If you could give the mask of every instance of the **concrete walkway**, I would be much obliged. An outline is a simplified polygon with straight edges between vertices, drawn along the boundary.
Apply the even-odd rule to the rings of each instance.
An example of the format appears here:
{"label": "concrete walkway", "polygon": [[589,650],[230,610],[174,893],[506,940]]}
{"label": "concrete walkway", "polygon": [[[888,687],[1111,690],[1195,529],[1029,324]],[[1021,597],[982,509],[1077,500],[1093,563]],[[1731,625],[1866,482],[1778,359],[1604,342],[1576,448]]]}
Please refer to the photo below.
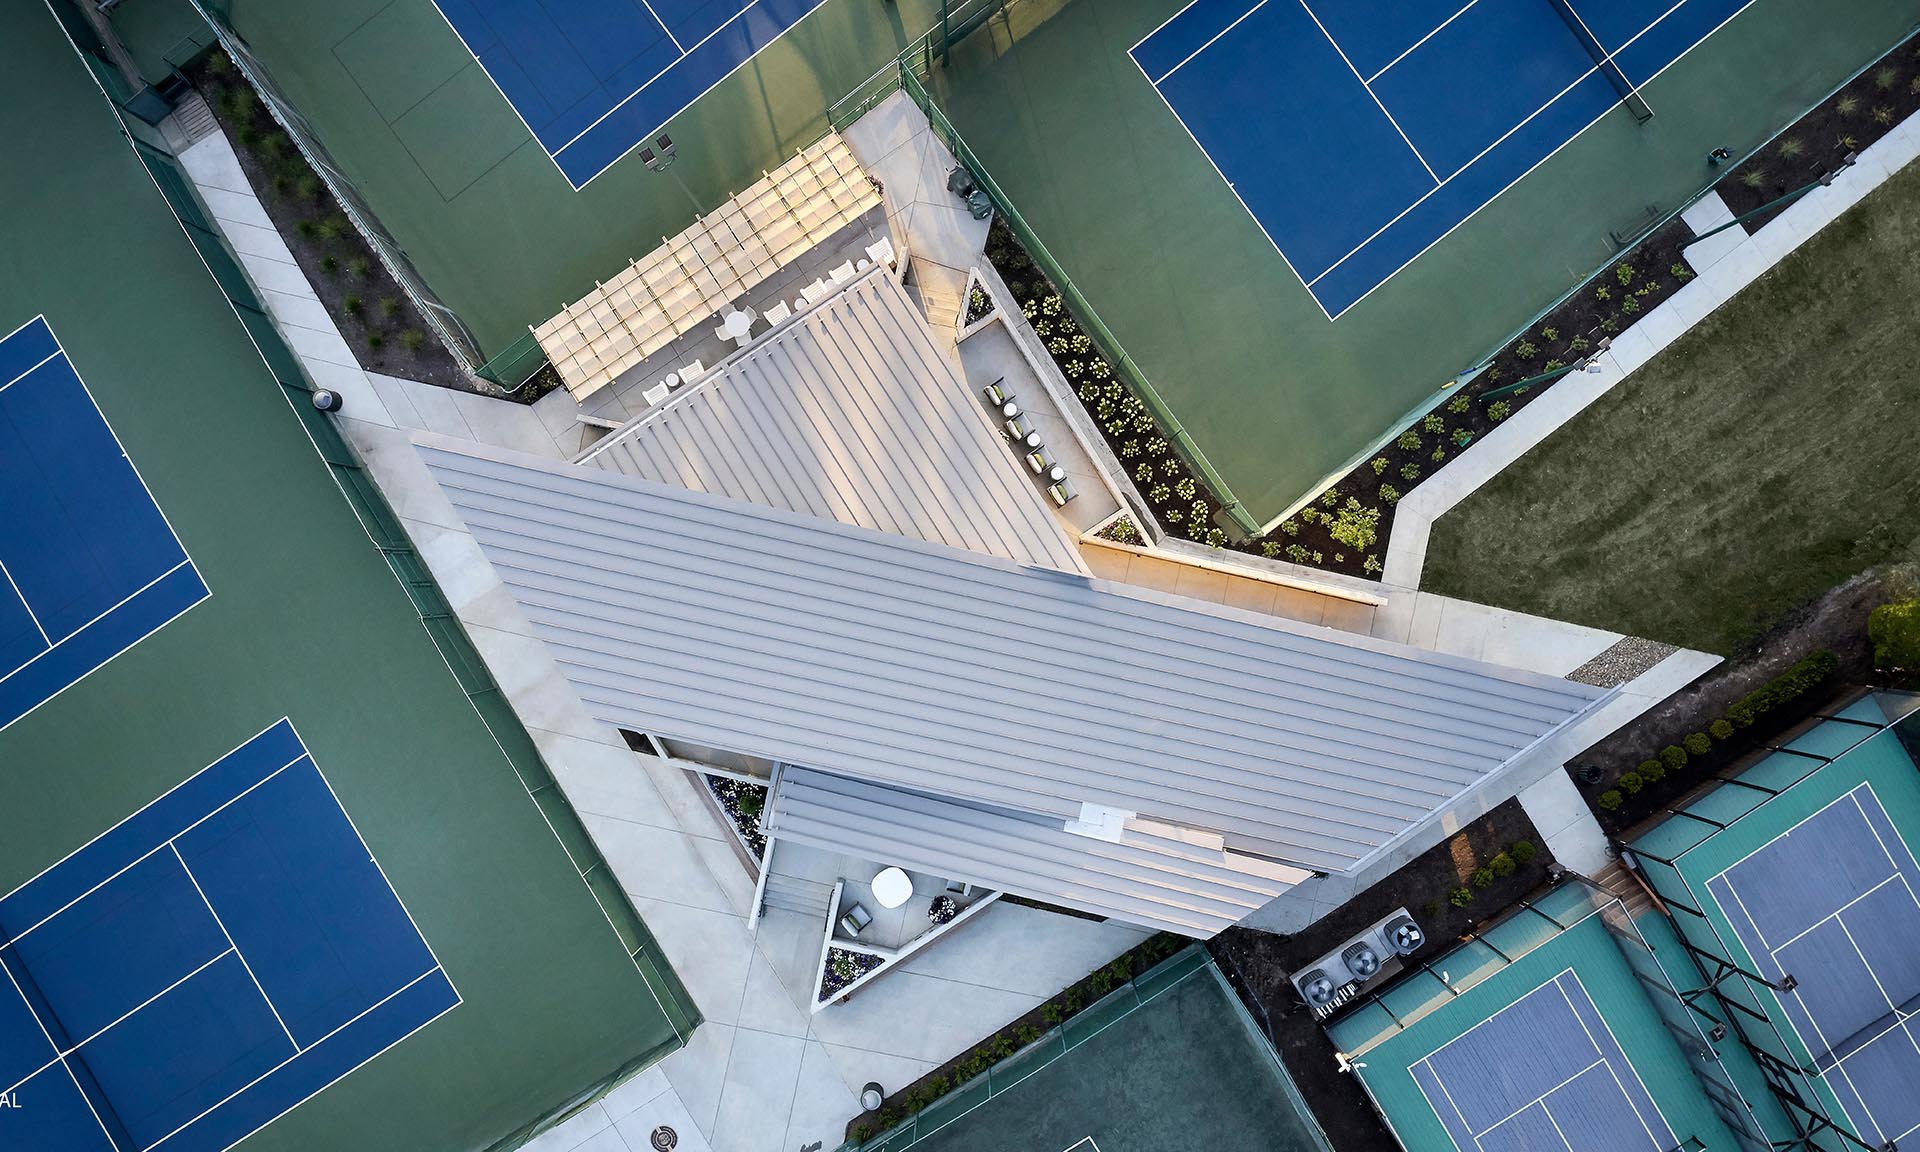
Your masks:
{"label": "concrete walkway", "polygon": [[225,136],[215,132],[183,151],[180,159],[313,382],[342,394],[341,427],[397,514],[564,791],[706,1018],[687,1047],[528,1145],[539,1152],[650,1152],[649,1135],[658,1123],[675,1127],[682,1152],[763,1152],[840,1144],[861,1085],[872,1079],[894,1089],[938,1065],[1143,938],[1138,929],[1010,905],[996,905],[859,993],[852,1001],[810,1017],[806,1010],[824,922],[774,910],[748,930],[755,883],[695,782],[682,772],[630,751],[615,731],[591,719],[412,449],[409,432],[430,430],[556,457],[569,456],[575,421],[570,403],[530,407],[362,371],[250,190]]}

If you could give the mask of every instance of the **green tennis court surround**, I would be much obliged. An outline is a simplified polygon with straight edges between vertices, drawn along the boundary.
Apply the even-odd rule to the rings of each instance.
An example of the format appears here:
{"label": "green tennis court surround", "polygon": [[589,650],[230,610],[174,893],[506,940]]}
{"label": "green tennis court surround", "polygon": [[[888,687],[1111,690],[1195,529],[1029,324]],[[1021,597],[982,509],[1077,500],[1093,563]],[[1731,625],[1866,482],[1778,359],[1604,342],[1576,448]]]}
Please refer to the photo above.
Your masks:
{"label": "green tennis court surround", "polygon": [[[248,1150],[485,1150],[682,1045],[700,1019],[551,782],[529,739],[485,677],[434,586],[324,416],[312,410],[301,373],[194,203],[158,136],[135,121],[124,126],[44,5],[0,9],[0,133],[15,160],[0,170],[8,276],[0,286],[0,332],[42,315],[210,590],[208,598],[0,732],[0,770],[9,790],[0,810],[0,892],[11,891],[286,716],[433,953],[461,1002],[369,1061],[344,1060],[316,1085],[242,1116],[218,1148],[295,1102],[245,1142]],[[244,956],[278,1009],[299,998],[245,929],[250,898],[208,883],[253,871],[204,867],[206,844],[181,840],[185,866],[237,943],[209,930],[195,939]],[[142,1106],[161,1097],[137,1077],[121,1081],[113,1104],[132,1128],[202,1111]],[[315,1039],[297,1019],[254,1014],[264,1036],[306,1048]],[[358,980],[367,997],[341,997],[358,1012],[412,977],[396,968],[394,980]],[[254,985],[236,960],[216,959],[205,972],[243,993]],[[186,1075],[186,1045],[160,1045],[151,1070]],[[197,1024],[162,1000],[128,1023]],[[141,971],[167,986],[206,958],[182,953],[185,970],[156,962]],[[0,1108],[0,1147],[49,1147],[8,1137],[8,1124],[29,1113]],[[176,882],[165,889],[172,907],[199,893]],[[87,1013],[66,1007],[73,1029],[86,1029]],[[91,1071],[113,1080],[113,1061]]]}

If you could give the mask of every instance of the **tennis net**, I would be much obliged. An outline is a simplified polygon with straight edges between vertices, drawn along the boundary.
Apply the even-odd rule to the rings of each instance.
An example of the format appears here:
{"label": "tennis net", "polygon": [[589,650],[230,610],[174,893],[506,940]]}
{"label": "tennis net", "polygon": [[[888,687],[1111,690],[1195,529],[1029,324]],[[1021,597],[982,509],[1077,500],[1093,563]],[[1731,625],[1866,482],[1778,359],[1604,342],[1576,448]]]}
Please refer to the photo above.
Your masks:
{"label": "tennis net", "polygon": [[1653,110],[1604,47],[1590,28],[1568,0],[1548,0],[1575,37],[1588,52],[1598,68],[1615,87],[1622,102],[1638,121],[1644,122],[1653,116]]}

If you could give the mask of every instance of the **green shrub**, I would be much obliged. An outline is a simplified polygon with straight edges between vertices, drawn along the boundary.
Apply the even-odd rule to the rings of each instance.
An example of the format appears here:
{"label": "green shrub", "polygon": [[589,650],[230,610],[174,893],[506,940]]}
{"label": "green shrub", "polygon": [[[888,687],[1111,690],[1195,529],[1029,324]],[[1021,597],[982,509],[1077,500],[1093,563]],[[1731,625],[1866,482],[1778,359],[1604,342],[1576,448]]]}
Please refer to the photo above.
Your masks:
{"label": "green shrub", "polygon": [[1382,456],[1373,458],[1370,462],[1373,471],[1376,476],[1381,475],[1390,463],[1386,457]]}
{"label": "green shrub", "polygon": [[1379,573],[1383,571],[1383,565],[1376,554],[1369,554],[1363,563],[1363,572],[1370,574]]}
{"label": "green shrub", "polygon": [[1041,1034],[1038,1029],[1029,1024],[1019,1026],[1016,1030],[1017,1043],[1022,1047],[1028,1046],[1038,1041]]}
{"label": "green shrub", "polygon": [[1524,360],[1530,360],[1538,354],[1539,348],[1530,341],[1523,339],[1514,346],[1514,355],[1518,358]]}
{"label": "green shrub", "polygon": [[1446,406],[1448,411],[1456,414],[1463,413],[1469,410],[1471,403],[1470,398],[1464,394],[1455,396]]}
{"label": "green shrub", "polygon": [[1549,343],[1557,342],[1559,335],[1558,330],[1551,326],[1545,326],[1540,331],[1541,338]]}
{"label": "green shrub", "polygon": [[324,273],[337,274],[340,266],[337,258],[330,254],[321,257],[320,266]]}
{"label": "green shrub", "polygon": [[1619,809],[1623,802],[1623,796],[1619,790],[1608,790],[1601,793],[1597,800],[1600,808],[1607,811],[1613,811]]}
{"label": "green shrub", "polygon": [[1437,434],[1443,432],[1445,425],[1444,418],[1436,413],[1430,413],[1422,420],[1422,427],[1425,432]]}
{"label": "green shrub", "polygon": [[318,224],[310,219],[301,219],[296,222],[295,227],[297,234],[303,237],[310,238],[314,237],[318,231]]}
{"label": "green shrub", "polygon": [[1535,844],[1527,840],[1517,841],[1508,849],[1508,853],[1517,864],[1523,866],[1530,862],[1536,857],[1538,850]]}
{"label": "green shrub", "polygon": [[868,1124],[862,1122],[855,1125],[852,1131],[852,1138],[857,1143],[864,1143],[872,1138],[875,1134],[875,1130]]}
{"label": "green shrub", "polygon": [[1444,446],[1437,446],[1434,450],[1431,457],[1432,461],[1437,464],[1444,462],[1447,457],[1447,452]]}
{"label": "green shrub", "polygon": [[1338,503],[1341,495],[1337,488],[1330,488],[1317,498],[1319,503],[1326,508],[1334,508]]}
{"label": "green shrub", "polygon": [[926,1083],[926,1087],[930,1095],[935,1098],[943,1096],[951,1089],[951,1083],[948,1077],[943,1075],[931,1077]]}
{"label": "green shrub", "polygon": [[1418,464],[1410,462],[1402,467],[1400,474],[1403,479],[1409,482],[1417,481],[1421,475],[1421,470]]}
{"label": "green shrub", "polygon": [[1875,667],[1887,671],[1920,670],[1920,599],[1877,606],[1869,615],[1868,634],[1874,645]]}
{"label": "green shrub", "polygon": [[1804,141],[1797,137],[1788,136],[1782,139],[1776,147],[1776,152],[1782,159],[1791,160],[1796,159],[1805,153],[1805,146]]}
{"label": "green shrub", "polygon": [[1261,543],[1261,554],[1267,559],[1276,559],[1281,555],[1282,546],[1278,540],[1266,540]]}
{"label": "green shrub", "polygon": [[1050,1026],[1056,1025],[1061,1022],[1063,1015],[1060,1004],[1050,1002],[1042,1007],[1041,1014],[1043,1021]]}
{"label": "green shrub", "polygon": [[1664,765],[1658,759],[1645,761],[1636,771],[1644,784],[1651,784],[1663,779],[1667,771]]}
{"label": "green shrub", "polygon": [[1495,879],[1495,871],[1489,866],[1482,866],[1472,873],[1470,880],[1474,887],[1484,889],[1491,886]]}
{"label": "green shrub", "polygon": [[1765,169],[1758,167],[1750,167],[1740,174],[1740,183],[1747,188],[1753,190],[1758,190],[1764,187],[1767,182],[1768,175]]}
{"label": "green shrub", "polygon": [[1463,908],[1471,904],[1474,898],[1473,892],[1465,886],[1452,889],[1449,893],[1448,899],[1453,906]]}
{"label": "green shrub", "polygon": [[1659,759],[1666,768],[1672,771],[1677,771],[1685,766],[1689,758],[1689,754],[1686,749],[1677,745],[1668,745],[1659,751]]}
{"label": "green shrub", "polygon": [[1365,550],[1377,540],[1377,526],[1381,514],[1378,508],[1362,506],[1356,498],[1349,497],[1328,525],[1329,533],[1335,541],[1357,550]]}
{"label": "green shrub", "polygon": [[1290,536],[1297,536],[1300,530],[1299,522],[1295,520],[1289,519],[1281,523],[1280,528],[1283,533]]}
{"label": "green shrub", "polygon": [[1723,742],[1731,739],[1734,733],[1734,726],[1724,718],[1714,720],[1709,726],[1709,734],[1713,740]]}
{"label": "green shrub", "polygon": [[1396,443],[1399,448],[1409,451],[1418,450],[1422,445],[1422,439],[1418,432],[1410,428],[1398,437]]}
{"label": "green shrub", "polygon": [[1784,672],[1734,703],[1728,710],[1728,719],[1737,727],[1749,727],[1767,713],[1786,705],[1819,685],[1838,669],[1838,659],[1831,651],[1820,650],[1800,660]]}
{"label": "green shrub", "polygon": [[1495,422],[1501,421],[1511,414],[1511,406],[1509,402],[1504,400],[1493,401],[1488,407],[1487,412],[1489,419]]}
{"label": "green shrub", "polygon": [[1517,869],[1517,863],[1507,851],[1499,852],[1489,860],[1487,867],[1495,877],[1503,878],[1512,875]]}
{"label": "green shrub", "polygon": [[394,297],[382,297],[378,302],[378,307],[382,316],[388,319],[394,319],[400,315],[402,308],[401,300]]}
{"label": "green shrub", "polygon": [[1401,496],[1400,491],[1390,484],[1383,483],[1380,487],[1378,492],[1379,498],[1384,504],[1391,505],[1397,502]]}
{"label": "green shrub", "polygon": [[350,314],[357,316],[361,315],[365,310],[364,301],[356,294],[347,294],[343,299],[343,307]]}
{"label": "green shrub", "polygon": [[1862,106],[1862,99],[1858,96],[1850,93],[1841,96],[1834,104],[1835,111],[1842,117],[1851,117],[1858,114]]}
{"label": "green shrub", "polygon": [[1615,267],[1615,276],[1619,284],[1624,286],[1632,283],[1636,274],[1636,269],[1629,263],[1623,262]]}
{"label": "green shrub", "polygon": [[1712,741],[1708,734],[1703,732],[1696,732],[1688,734],[1681,743],[1688,755],[1696,757],[1706,755],[1711,749]]}
{"label": "green shrub", "polygon": [[1876,88],[1885,91],[1891,90],[1899,78],[1899,71],[1891,65],[1885,65],[1876,70],[1873,77],[1873,81]]}
{"label": "green shrub", "polygon": [[1303,545],[1296,543],[1288,546],[1285,551],[1289,560],[1297,564],[1304,564],[1309,556],[1309,550]]}
{"label": "green shrub", "polygon": [[338,215],[329,215],[318,222],[314,231],[320,239],[331,242],[339,240],[347,234],[349,225],[345,218]]}
{"label": "green shrub", "polygon": [[385,342],[384,336],[379,331],[367,332],[365,339],[366,346],[371,350],[377,350],[383,346]]}
{"label": "green shrub", "polygon": [[1636,794],[1641,791],[1645,784],[1644,778],[1636,771],[1630,770],[1622,775],[1617,782],[1620,789],[1628,794]]}

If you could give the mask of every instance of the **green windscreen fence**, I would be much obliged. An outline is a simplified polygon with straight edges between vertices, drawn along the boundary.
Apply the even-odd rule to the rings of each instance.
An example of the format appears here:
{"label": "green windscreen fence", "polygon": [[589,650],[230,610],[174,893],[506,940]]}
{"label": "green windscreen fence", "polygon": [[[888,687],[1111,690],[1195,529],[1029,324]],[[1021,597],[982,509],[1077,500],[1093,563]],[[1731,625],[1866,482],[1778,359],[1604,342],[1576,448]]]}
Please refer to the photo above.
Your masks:
{"label": "green windscreen fence", "polygon": [[587,1089],[563,1109],[497,1141],[494,1149],[514,1148],[544,1128],[598,1098],[685,1043],[703,1017],[621,887],[479,655],[406,532],[354,452],[327,414],[314,410],[309,397],[313,389],[162,142],[140,121],[122,116],[133,148],[249,334],[365,531],[408,596],[426,631],[562,846],[676,1034],[674,1040],[635,1057]]}
{"label": "green windscreen fence", "polygon": [[1203,946],[1191,946],[1109,993],[1017,1052],[989,1066],[985,1071],[944,1095],[892,1129],[868,1141],[849,1140],[836,1152],[904,1152],[997,1098],[1123,1020],[1171,988],[1211,966],[1211,959]]}

